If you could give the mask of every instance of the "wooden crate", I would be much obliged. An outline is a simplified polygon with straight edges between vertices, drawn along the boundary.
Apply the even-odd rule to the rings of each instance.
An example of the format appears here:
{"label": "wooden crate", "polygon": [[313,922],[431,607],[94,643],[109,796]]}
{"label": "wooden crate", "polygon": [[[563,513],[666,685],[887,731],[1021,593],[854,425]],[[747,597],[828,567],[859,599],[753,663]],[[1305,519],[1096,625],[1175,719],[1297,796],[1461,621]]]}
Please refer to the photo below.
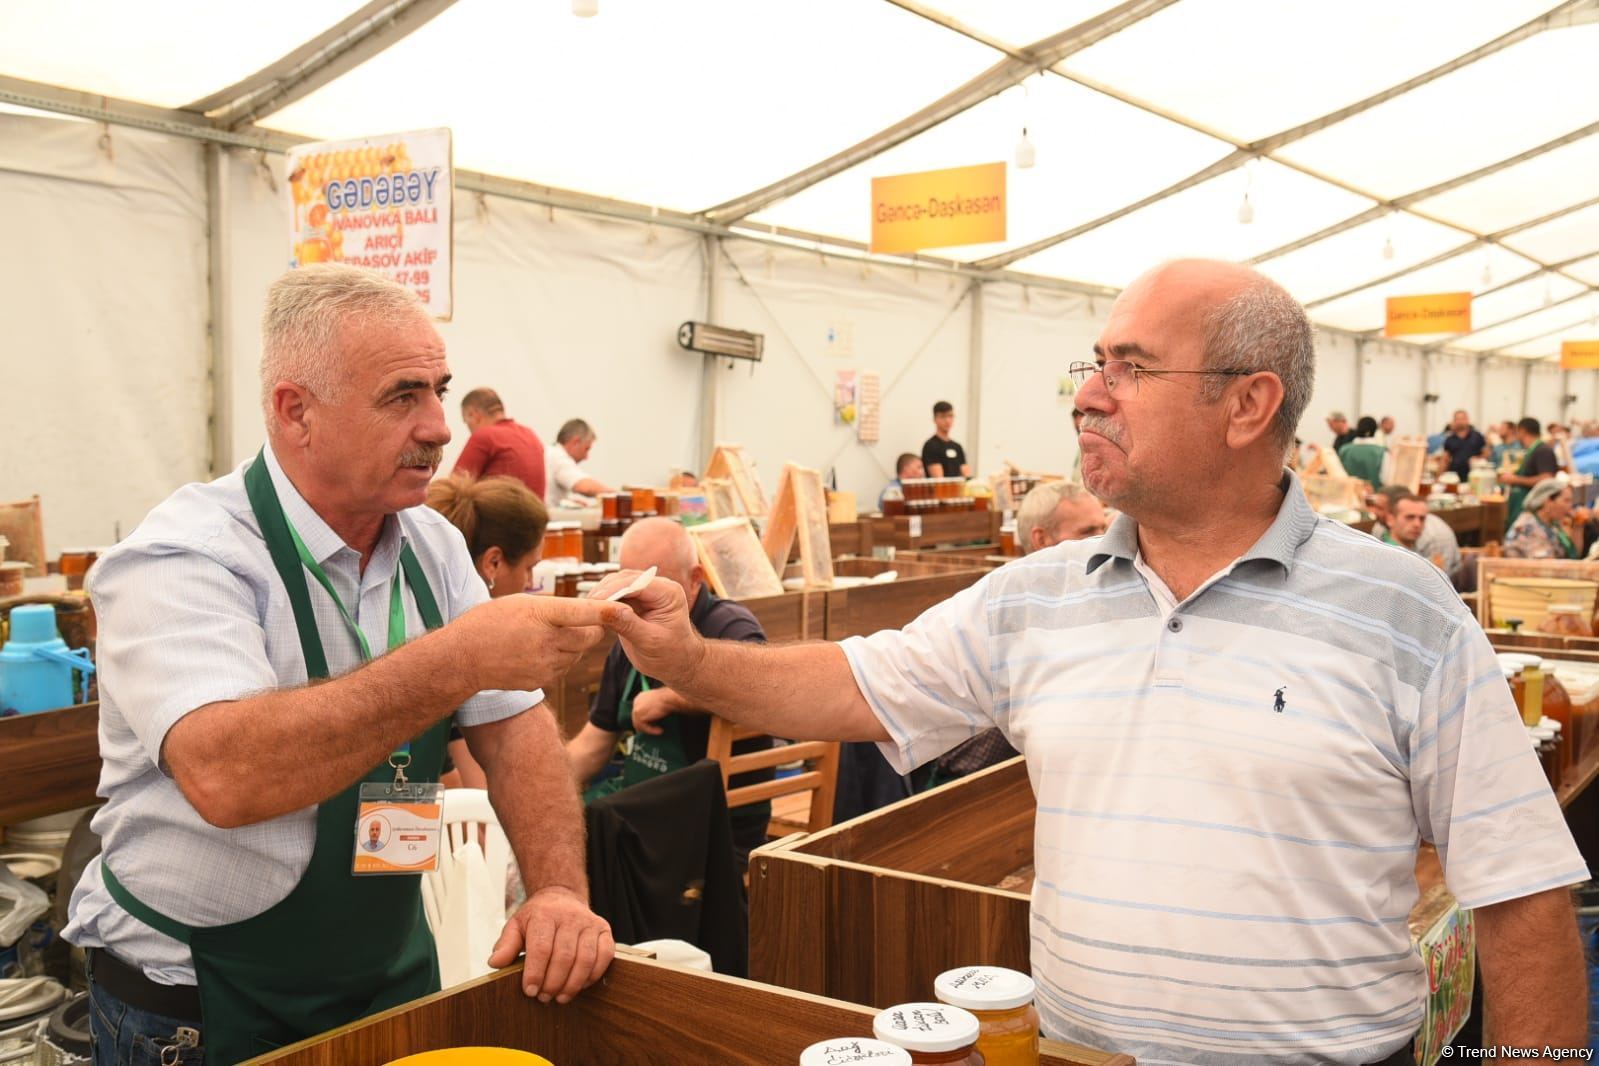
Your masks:
{"label": "wooden crate", "polygon": [[898,571],[899,578],[892,583],[829,590],[822,594],[825,598],[825,628],[821,636],[834,641],[857,635],[867,635],[882,629],[903,627],[928,608],[948,598],[982,578],[987,570],[981,567],[951,567],[945,564],[908,561],[902,562],[897,558],[892,562],[853,560],[840,563],[840,575],[863,574],[870,569]]}
{"label": "wooden crate", "polygon": [[995,886],[1032,863],[1034,802],[1023,761],[1019,758],[815,834],[799,834],[753,852],[750,873],[750,973],[755,979],[793,989],[881,1007],[928,997],[937,974],[959,965],[988,964],[1029,972],[1029,894]]}
{"label": "wooden crate", "polygon": [[97,803],[96,789],[101,769],[98,741],[98,702],[57,710],[0,718],[0,826],[86,806]]}
{"label": "wooden crate", "polygon": [[[634,958],[618,957],[601,981],[566,1006],[540,1004],[521,993],[519,969],[504,970],[250,1061],[251,1066],[378,1066],[404,1056],[450,1047],[492,1046],[531,1051],[561,1066],[767,1066],[795,1063],[806,1045],[833,1037],[870,1036],[873,1011],[860,1006]],[[1046,1040],[1041,1062],[1046,1066],[1133,1066],[1132,1058]]]}
{"label": "wooden crate", "polygon": [[982,543],[997,545],[1000,540],[1001,513],[993,510],[984,511],[972,510],[963,512],[937,513],[919,516],[900,515],[893,518],[893,533],[888,541],[898,550],[911,550],[943,544],[963,544]]}
{"label": "wooden crate", "polygon": [[[752,852],[750,876],[750,973],[757,981],[882,1007],[926,995],[938,973],[957,966],[984,964],[1030,972],[1029,927],[1035,800],[1021,757],[814,834],[797,834]],[[1442,878],[1435,855],[1425,848],[1417,858],[1418,884],[1425,889]],[[1412,915],[1424,921],[1452,901],[1426,892]]]}

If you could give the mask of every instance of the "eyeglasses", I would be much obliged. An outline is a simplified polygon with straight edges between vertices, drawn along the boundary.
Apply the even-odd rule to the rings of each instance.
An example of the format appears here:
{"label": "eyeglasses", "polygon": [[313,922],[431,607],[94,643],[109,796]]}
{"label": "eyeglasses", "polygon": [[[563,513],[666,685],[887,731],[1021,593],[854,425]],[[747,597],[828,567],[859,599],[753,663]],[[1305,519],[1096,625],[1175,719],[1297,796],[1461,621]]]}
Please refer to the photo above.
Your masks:
{"label": "eyeglasses", "polygon": [[1071,364],[1067,372],[1078,388],[1082,387],[1097,373],[1102,373],[1107,392],[1114,393],[1119,383],[1124,380],[1131,381],[1131,393],[1136,395],[1139,387],[1139,379],[1144,376],[1191,375],[1246,376],[1256,371],[1240,369],[1177,370],[1144,368],[1124,360],[1112,360],[1101,363],[1079,361]]}

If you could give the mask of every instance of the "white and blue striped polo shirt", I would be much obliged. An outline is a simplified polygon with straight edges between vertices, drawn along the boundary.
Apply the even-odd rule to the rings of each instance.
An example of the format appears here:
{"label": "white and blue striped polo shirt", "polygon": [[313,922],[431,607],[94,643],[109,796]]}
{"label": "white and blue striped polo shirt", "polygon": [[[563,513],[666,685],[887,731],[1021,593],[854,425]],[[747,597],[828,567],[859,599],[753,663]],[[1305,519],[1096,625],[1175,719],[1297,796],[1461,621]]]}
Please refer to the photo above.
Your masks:
{"label": "white and blue striped polo shirt", "polygon": [[1143,1064],[1367,1063],[1392,1053],[1418,1030],[1427,981],[1408,937],[1407,916],[1418,898],[1413,871],[1419,839],[1437,844],[1449,887],[1464,907],[1483,906],[1587,879],[1588,873],[1532,751],[1486,637],[1441,574],[1422,558],[1315,515],[1291,473],[1277,519],[1252,549],[1179,604],[1138,557],[1136,524],[1123,515],[1103,538],[1060,545],[1001,568],[906,627],[843,643],[857,683],[894,740],[882,749],[903,773],[993,724],[1024,754],[1038,803],[1031,950],[1046,1034],[1134,1055]]}

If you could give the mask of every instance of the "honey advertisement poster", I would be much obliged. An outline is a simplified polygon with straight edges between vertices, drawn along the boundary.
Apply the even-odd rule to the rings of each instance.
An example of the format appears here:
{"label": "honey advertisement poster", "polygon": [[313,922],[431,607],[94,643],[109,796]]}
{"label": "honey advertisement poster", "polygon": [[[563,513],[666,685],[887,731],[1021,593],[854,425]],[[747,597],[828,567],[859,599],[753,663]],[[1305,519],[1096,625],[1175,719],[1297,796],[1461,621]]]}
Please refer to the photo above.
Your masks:
{"label": "honey advertisement poster", "polygon": [[433,317],[448,320],[452,314],[453,187],[451,130],[443,128],[350,140],[308,143],[288,152],[286,193],[290,201],[290,268],[321,262],[337,262],[372,269],[415,291]]}

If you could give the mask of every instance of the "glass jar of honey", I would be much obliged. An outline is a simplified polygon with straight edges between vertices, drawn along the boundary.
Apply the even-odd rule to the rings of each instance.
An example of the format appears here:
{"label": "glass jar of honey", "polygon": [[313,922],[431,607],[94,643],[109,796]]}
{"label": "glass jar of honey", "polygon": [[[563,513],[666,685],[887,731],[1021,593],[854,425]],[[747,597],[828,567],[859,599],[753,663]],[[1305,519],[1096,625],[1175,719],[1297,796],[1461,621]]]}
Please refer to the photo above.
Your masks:
{"label": "glass jar of honey", "polygon": [[878,1039],[906,1050],[913,1063],[943,1066],[985,1066],[985,1059],[976,1046],[980,1033],[980,1024],[975,1016],[962,1008],[938,1003],[911,1003],[890,1008],[879,1013],[873,1022],[874,1036]]}
{"label": "glass jar of honey", "polygon": [[980,1030],[977,1046],[988,1066],[1040,1066],[1039,1016],[1034,1005],[1036,991],[1034,981],[1026,974],[1000,967],[974,966],[945,971],[934,980],[935,995],[938,1001],[970,1011],[979,1020]]}
{"label": "glass jar of honey", "polygon": [[845,1066],[856,1063],[868,1063],[872,1066],[907,1066],[913,1061],[908,1052],[896,1046],[876,1039],[847,1037],[823,1041],[809,1046],[801,1054],[798,1066]]}
{"label": "glass jar of honey", "polygon": [[1497,657],[1506,678],[1510,685],[1524,724],[1529,727],[1535,726],[1543,716],[1544,675],[1542,657],[1519,653],[1499,653]]}
{"label": "glass jar of honey", "polygon": [[1574,604],[1551,604],[1546,610],[1546,614],[1537,627],[1537,632],[1566,637],[1584,637],[1591,638],[1595,635],[1592,622],[1584,607]]}

